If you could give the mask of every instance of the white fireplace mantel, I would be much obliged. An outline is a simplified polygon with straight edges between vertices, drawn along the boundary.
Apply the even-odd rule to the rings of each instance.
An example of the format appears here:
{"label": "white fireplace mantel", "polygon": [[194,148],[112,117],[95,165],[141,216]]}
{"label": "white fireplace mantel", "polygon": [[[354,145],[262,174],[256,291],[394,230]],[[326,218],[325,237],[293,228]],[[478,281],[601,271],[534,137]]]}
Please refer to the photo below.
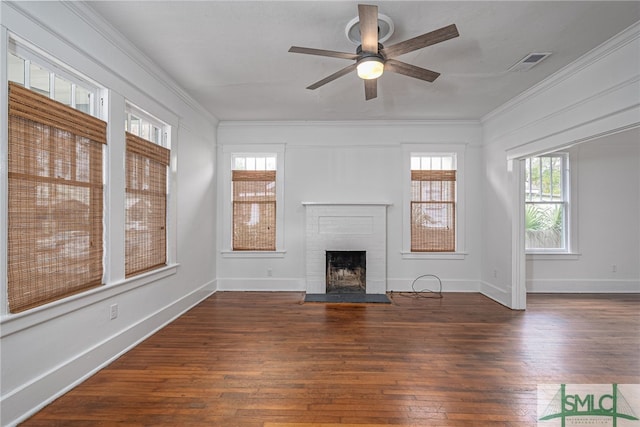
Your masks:
{"label": "white fireplace mantel", "polygon": [[366,294],[386,294],[386,222],[387,207],[391,203],[381,202],[302,202],[306,210],[305,220],[306,288],[307,293],[316,294],[326,293],[326,251],[366,251]]}

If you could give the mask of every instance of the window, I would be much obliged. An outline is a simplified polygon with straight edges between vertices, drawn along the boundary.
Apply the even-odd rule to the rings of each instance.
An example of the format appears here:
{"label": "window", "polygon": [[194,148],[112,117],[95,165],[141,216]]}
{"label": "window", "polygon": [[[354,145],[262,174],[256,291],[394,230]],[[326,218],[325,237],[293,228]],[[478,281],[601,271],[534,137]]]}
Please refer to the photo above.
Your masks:
{"label": "window", "polygon": [[220,238],[221,256],[228,258],[281,258],[285,256],[284,243],[284,174],[285,144],[226,144],[221,146],[220,166],[221,174],[219,193],[219,203],[223,226],[219,234]]}
{"label": "window", "polygon": [[20,46],[12,46],[13,52],[8,52],[8,80],[21,85],[39,94],[57,101],[63,104],[91,115],[96,116],[97,112],[96,104],[97,100],[97,87],[90,83],[59,68],[54,64],[39,56],[35,53]]}
{"label": "window", "polygon": [[421,154],[419,155],[411,155],[411,203],[410,213],[411,235],[411,252],[454,252],[456,248],[456,154]]}
{"label": "window", "polygon": [[125,129],[130,133],[161,146],[167,145],[163,138],[163,134],[167,133],[165,129],[166,125],[158,120],[151,117],[140,110],[128,104],[125,121]]}
{"label": "window", "polygon": [[232,247],[233,251],[275,251],[276,244],[276,155],[257,156],[249,155],[232,155],[233,167],[232,173],[233,197],[232,234],[233,238]]}
{"label": "window", "polygon": [[15,82],[9,82],[8,158],[8,299],[10,312],[19,312],[100,285],[103,277],[103,146],[106,142],[106,123],[96,118],[26,88]]}
{"label": "window", "polygon": [[170,150],[161,146],[164,124],[138,111],[132,106],[127,106],[126,133],[126,158],[125,253],[125,276],[129,277],[167,265],[167,171],[170,159]]}
{"label": "window", "polygon": [[568,225],[569,212],[568,171],[568,156],[560,152],[547,155],[539,156],[525,159],[525,249],[530,252],[569,252]]}

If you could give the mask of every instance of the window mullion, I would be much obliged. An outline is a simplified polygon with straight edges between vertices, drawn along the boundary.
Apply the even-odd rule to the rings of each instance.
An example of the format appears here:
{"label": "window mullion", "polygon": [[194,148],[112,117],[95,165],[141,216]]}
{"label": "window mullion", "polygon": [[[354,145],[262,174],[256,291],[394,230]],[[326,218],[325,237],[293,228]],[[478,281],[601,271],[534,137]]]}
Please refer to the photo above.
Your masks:
{"label": "window mullion", "polygon": [[31,61],[27,59],[24,62],[24,87],[28,89],[32,88],[31,87],[30,83],[31,79]]}

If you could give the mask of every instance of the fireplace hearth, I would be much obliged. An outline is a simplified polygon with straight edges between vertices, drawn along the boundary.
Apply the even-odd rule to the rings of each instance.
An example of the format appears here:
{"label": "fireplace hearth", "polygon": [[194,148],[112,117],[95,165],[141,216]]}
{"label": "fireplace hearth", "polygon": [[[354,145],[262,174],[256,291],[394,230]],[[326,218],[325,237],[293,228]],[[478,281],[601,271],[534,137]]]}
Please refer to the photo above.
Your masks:
{"label": "fireplace hearth", "polygon": [[326,294],[347,293],[366,293],[366,251],[326,251]]}

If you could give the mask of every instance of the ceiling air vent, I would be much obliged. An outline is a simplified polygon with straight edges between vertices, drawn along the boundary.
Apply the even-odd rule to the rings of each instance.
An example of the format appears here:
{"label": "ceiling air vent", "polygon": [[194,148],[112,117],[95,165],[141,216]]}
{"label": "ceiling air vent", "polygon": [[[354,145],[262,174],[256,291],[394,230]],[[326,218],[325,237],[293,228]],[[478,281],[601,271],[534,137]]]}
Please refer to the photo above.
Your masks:
{"label": "ceiling air vent", "polygon": [[541,53],[530,53],[511,67],[508,71],[527,71],[533,67],[538,64],[551,55],[551,52],[543,52]]}

